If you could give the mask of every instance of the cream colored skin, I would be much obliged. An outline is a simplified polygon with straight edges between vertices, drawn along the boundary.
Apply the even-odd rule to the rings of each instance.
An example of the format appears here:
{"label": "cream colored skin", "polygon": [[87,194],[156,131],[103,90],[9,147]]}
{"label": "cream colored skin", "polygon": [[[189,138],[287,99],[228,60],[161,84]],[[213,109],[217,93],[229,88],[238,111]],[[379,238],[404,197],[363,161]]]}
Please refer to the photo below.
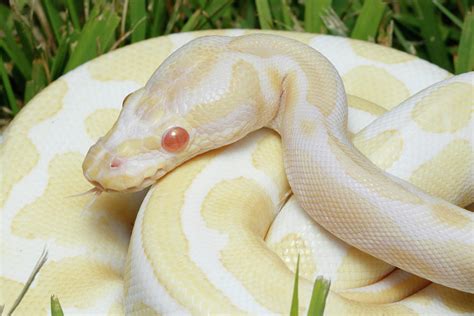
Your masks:
{"label": "cream colored skin", "polygon": [[[148,186],[169,170],[197,155],[236,141],[253,131],[266,126],[274,128],[282,137],[286,171],[292,190],[303,209],[317,222],[329,231],[349,244],[391,264],[434,282],[470,293],[474,293],[473,244],[472,235],[474,218],[472,214],[441,199],[430,196],[412,185],[382,172],[354,147],[347,136],[347,105],[342,81],[331,63],[315,50],[296,41],[271,35],[250,35],[238,38],[222,37],[200,38],[183,47],[164,62],[142,89],[126,103],[119,119],[110,132],[93,147],[84,162],[84,173],[91,182],[107,190],[137,190]],[[169,154],[161,148],[160,138],[169,126],[180,126],[188,130],[191,138],[188,148],[177,154]],[[460,219],[461,224],[456,227],[439,220],[438,212]],[[117,157],[124,162],[121,167],[111,171],[110,160]],[[302,128],[308,121],[311,125],[309,133]],[[96,148],[106,148],[105,152]]]}
{"label": "cream colored skin", "polygon": [[[143,314],[180,312],[195,313],[224,312],[229,300],[237,303],[231,311],[252,313],[288,313],[297,253],[301,253],[300,310],[304,314],[314,275],[323,274],[332,279],[334,288],[328,298],[327,314],[402,314],[473,314],[473,295],[432,284],[421,290],[428,282],[400,270],[390,273],[393,267],[341,242],[318,225],[295,203],[290,203],[277,213],[289,189],[282,163],[281,147],[275,133],[260,132],[227,148],[202,155],[171,172],[149,191],[143,203],[144,193],[103,193],[90,205],[90,196],[69,197],[91,188],[81,171],[81,165],[88,148],[100,137],[106,134],[117,118],[123,99],[132,92],[144,86],[154,71],[170,53],[191,40],[204,35],[240,35],[262,31],[215,30],[204,32],[175,34],[138,43],[103,56],[65,75],[36,96],[4,132],[0,147],[1,182],[0,189],[1,238],[0,301],[8,312],[46,243],[48,251],[48,259],[15,313],[19,315],[50,315],[49,296],[54,293],[59,297],[65,313],[121,315],[125,312]],[[434,88],[434,96],[416,103],[415,111],[391,112],[355,137],[355,145],[379,167],[414,184],[429,193],[461,206],[472,200],[472,133],[465,133],[471,126],[460,128],[471,117],[472,107],[461,104],[472,96],[465,88],[472,89],[472,81],[467,77],[467,85],[459,86],[445,82]],[[286,32],[272,32],[278,35],[296,39],[315,48],[329,58],[343,78],[349,97],[349,130],[352,135],[384,112],[374,104],[389,110],[413,94],[450,76],[444,70],[407,54],[377,45],[338,37]],[[259,183],[258,188],[227,191],[223,185],[212,186],[213,179],[220,181],[230,176],[222,170],[226,166],[235,177]],[[222,191],[208,201],[220,201],[224,207],[200,209],[199,199],[212,191]],[[462,227],[460,218],[438,214],[439,220]],[[256,210],[256,200],[241,204],[251,197],[263,202],[270,194],[272,203]],[[205,80],[199,83],[217,86],[224,83]],[[228,209],[230,201],[238,201],[239,208]],[[225,255],[231,255],[232,260],[219,262]],[[186,84],[188,93],[198,88]],[[142,207],[135,222],[135,215],[141,203]],[[249,240],[252,252],[245,252]],[[191,180],[195,189],[184,185]],[[148,139],[147,145],[153,147],[153,139]],[[251,303],[256,301],[260,304],[259,310]],[[132,240],[129,235],[136,221]],[[209,70],[203,65],[197,72]],[[374,305],[368,303],[391,303],[399,303]],[[210,256],[209,250],[219,249]]]}
{"label": "cream colored skin", "polygon": [[[327,315],[447,315],[474,312],[472,296],[434,284],[427,287],[430,282],[399,270],[390,274],[391,266],[352,248],[345,255],[341,248],[347,247],[312,221],[294,202],[287,202],[280,213],[281,201],[287,194],[288,187],[283,166],[281,145],[278,137],[267,130],[262,130],[219,152],[202,155],[173,172],[151,189],[139,212],[130,244],[125,280],[126,295],[125,306],[127,314],[135,314],[156,312],[160,314],[223,314],[249,313],[254,314],[287,314],[295,275],[287,269],[294,270],[297,254],[301,254],[300,273],[300,311],[305,314],[312,285],[308,280],[314,280],[315,274],[323,274],[334,281],[326,310]],[[404,140],[407,147],[432,140],[432,134]],[[372,123],[372,129],[396,127],[396,118],[389,125]],[[321,268],[326,263],[341,268],[329,273]],[[381,145],[381,149],[395,147],[388,142]],[[429,170],[439,175],[437,168]],[[366,151],[370,148],[359,144]],[[376,275],[383,268],[385,273]],[[463,179],[453,173],[453,177]]]}
{"label": "cream colored skin", "polygon": [[[294,276],[288,269],[294,270],[297,255],[301,254],[300,277],[300,311],[305,314],[312,285],[310,281],[319,273],[333,279],[333,286],[328,298],[326,315],[444,315],[470,313],[474,311],[472,295],[443,287],[400,270],[390,273],[393,267],[368,255],[346,246],[312,221],[292,200],[278,213],[288,189],[282,159],[282,150],[278,137],[267,130],[256,133],[216,154],[211,152],[193,160],[169,175],[151,189],[139,212],[131,240],[125,280],[126,294],[125,306],[127,313],[135,314],[156,312],[160,314],[215,314],[219,313],[286,314],[290,307],[290,300]],[[414,126],[406,122],[406,115],[413,112],[413,103],[405,102],[392,112],[378,119],[355,136],[354,141],[362,151],[382,168],[390,168],[393,173],[407,179],[403,171],[406,163],[395,165],[409,155],[414,168],[419,160],[424,162],[424,181],[414,178],[421,188],[430,191],[431,177],[437,178],[443,176],[442,167],[455,161],[461,167],[464,159],[449,159],[440,164],[427,162],[439,160],[438,154],[427,160],[426,143],[430,147],[449,148],[451,144],[464,143],[463,133],[448,134],[443,142],[439,135],[419,132],[412,138]],[[457,123],[456,100],[442,104],[454,109],[443,116],[446,122]],[[469,83],[469,76],[460,76],[443,82],[442,86],[455,88],[462,82]],[[451,179],[465,186],[466,176],[449,168]],[[351,134],[367,123],[355,120],[352,114]],[[381,112],[368,102],[364,102],[366,114]],[[417,119],[432,119],[432,111],[425,111]],[[429,95],[441,87],[437,84],[423,93]],[[455,201],[448,191],[439,195],[450,201]],[[363,104],[352,103],[351,114]],[[395,131],[385,138],[386,131]],[[324,269],[324,264],[330,265],[332,269]],[[458,156],[463,150],[456,150]],[[403,139],[403,147],[398,146]]]}

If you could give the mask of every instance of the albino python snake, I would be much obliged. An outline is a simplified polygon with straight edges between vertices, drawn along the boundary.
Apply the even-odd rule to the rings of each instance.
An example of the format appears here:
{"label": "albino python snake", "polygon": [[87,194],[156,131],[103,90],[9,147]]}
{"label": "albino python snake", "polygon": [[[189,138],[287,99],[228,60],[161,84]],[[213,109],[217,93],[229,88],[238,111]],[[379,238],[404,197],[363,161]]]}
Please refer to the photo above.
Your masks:
{"label": "albino python snake", "polygon": [[[2,219],[0,301],[8,310],[26,282],[45,244],[50,256],[16,310],[15,314],[49,314],[49,295],[58,295],[66,314],[262,314],[288,314],[290,306],[296,259],[300,253],[300,312],[306,312],[314,278],[321,274],[333,280],[326,307],[326,315],[361,315],[474,314],[474,215],[467,209],[474,201],[472,156],[474,73],[456,76],[415,57],[376,45],[337,37],[296,33],[229,30],[177,34],[145,41],[104,55],[74,70],[50,85],[27,105],[6,130],[1,148],[2,182],[0,201]],[[96,196],[70,196],[90,189],[92,182]],[[247,35],[238,37],[214,36],[191,40],[204,35]],[[155,183],[148,192],[141,190]]]}

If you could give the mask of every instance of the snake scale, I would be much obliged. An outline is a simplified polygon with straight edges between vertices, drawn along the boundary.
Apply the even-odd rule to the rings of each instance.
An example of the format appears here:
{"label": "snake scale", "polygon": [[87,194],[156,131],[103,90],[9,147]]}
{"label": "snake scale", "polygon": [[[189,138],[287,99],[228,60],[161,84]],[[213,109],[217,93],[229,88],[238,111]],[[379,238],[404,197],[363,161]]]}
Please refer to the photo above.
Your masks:
{"label": "snake scale", "polygon": [[[28,277],[45,243],[50,256],[18,308],[17,314],[48,313],[49,295],[58,294],[66,313],[133,314],[200,314],[217,313],[284,314],[289,312],[296,259],[301,254],[300,311],[305,313],[314,277],[324,274],[334,282],[327,303],[326,314],[465,314],[474,313],[473,215],[464,208],[473,202],[472,141],[473,73],[453,76],[438,67],[401,52],[368,43],[336,37],[297,33],[230,30],[178,34],[146,41],[104,55],[63,76],[34,98],[6,129],[1,149],[2,178],[1,303],[10,306]],[[100,194],[91,203],[91,196],[70,196],[90,189],[92,183]],[[140,190],[158,181],[148,192]]]}

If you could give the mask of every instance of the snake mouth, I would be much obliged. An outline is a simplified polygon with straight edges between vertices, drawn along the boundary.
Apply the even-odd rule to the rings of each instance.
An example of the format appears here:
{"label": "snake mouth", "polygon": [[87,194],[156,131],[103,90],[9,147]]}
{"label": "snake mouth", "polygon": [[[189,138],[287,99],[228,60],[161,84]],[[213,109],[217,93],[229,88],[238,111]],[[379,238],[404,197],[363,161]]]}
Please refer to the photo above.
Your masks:
{"label": "snake mouth", "polygon": [[158,168],[156,172],[153,175],[143,178],[142,182],[139,185],[131,187],[126,190],[128,192],[135,192],[140,191],[152,185],[157,182],[160,178],[164,176],[167,172],[164,168]]}
{"label": "snake mouth", "polygon": [[103,192],[107,192],[107,188],[106,190],[98,181],[93,180],[89,180],[89,181],[98,191]]}
{"label": "snake mouth", "polygon": [[168,172],[164,168],[159,168],[153,175],[149,176],[143,178],[140,183],[132,186],[127,187],[122,189],[106,188],[97,181],[94,180],[90,181],[98,190],[109,193],[117,193],[119,192],[130,193],[142,191],[155,183]]}

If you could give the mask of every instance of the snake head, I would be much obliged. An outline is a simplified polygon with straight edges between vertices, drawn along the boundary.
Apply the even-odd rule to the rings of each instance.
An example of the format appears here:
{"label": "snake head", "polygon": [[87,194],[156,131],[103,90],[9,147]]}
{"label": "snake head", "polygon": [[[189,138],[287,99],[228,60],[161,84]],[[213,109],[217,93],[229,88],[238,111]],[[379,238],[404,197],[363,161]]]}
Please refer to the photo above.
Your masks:
{"label": "snake head", "polygon": [[83,164],[84,175],[97,188],[104,191],[138,191],[152,184],[172,169],[195,156],[205,152],[237,141],[253,130],[264,126],[259,120],[264,115],[258,110],[264,98],[261,94],[255,68],[245,62],[237,62],[228,45],[232,38],[215,36],[199,38],[182,47],[165,60],[155,72],[145,86],[128,96],[124,101],[122,110],[117,121],[110,131],[90,149]]}
{"label": "snake head", "polygon": [[123,102],[123,107],[118,119],[106,135],[100,138],[89,150],[83,163],[83,171],[85,178],[101,191],[127,191],[131,192],[141,190],[152,184],[177,165],[188,159],[192,152],[192,129],[182,116],[172,111],[167,111],[161,106],[155,104],[161,102],[147,91],[145,87],[128,95]]}

